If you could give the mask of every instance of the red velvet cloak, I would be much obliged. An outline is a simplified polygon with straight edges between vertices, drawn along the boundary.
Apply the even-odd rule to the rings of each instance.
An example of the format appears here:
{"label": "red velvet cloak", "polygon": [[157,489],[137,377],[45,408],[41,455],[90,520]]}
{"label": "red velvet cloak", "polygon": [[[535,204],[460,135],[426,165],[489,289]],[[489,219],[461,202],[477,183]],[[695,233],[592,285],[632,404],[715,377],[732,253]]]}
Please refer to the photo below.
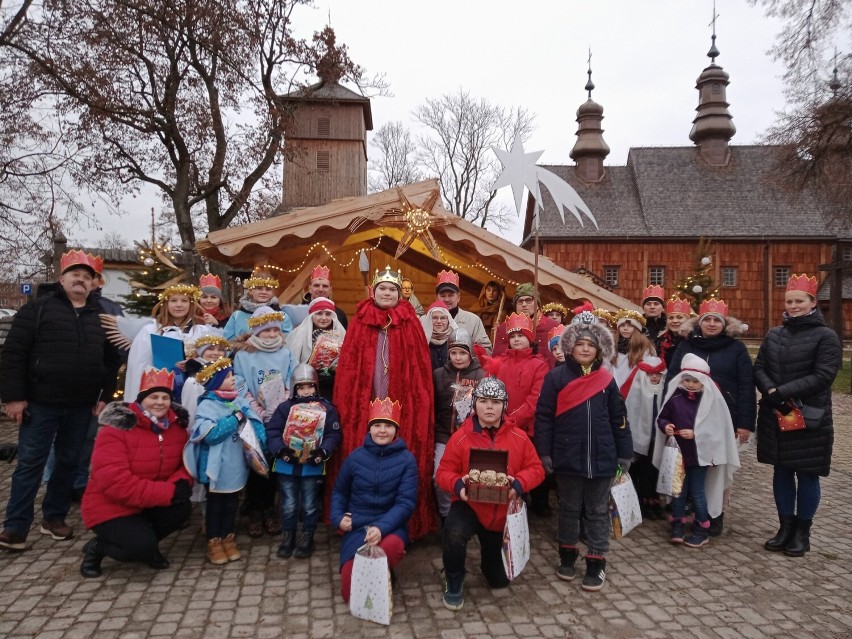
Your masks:
{"label": "red velvet cloak", "polygon": [[434,456],[434,403],[432,370],[429,350],[419,318],[410,304],[400,304],[390,309],[379,309],[370,298],[361,302],[349,323],[336,370],[334,397],[341,419],[342,443],[327,465],[329,484],[328,495],[343,461],[350,452],[363,444],[368,431],[367,425],[379,330],[390,322],[388,330],[389,349],[388,396],[401,402],[401,420],[399,434],[417,460],[419,475],[418,503],[409,525],[409,537],[414,540],[436,529],[436,518],[431,487]]}

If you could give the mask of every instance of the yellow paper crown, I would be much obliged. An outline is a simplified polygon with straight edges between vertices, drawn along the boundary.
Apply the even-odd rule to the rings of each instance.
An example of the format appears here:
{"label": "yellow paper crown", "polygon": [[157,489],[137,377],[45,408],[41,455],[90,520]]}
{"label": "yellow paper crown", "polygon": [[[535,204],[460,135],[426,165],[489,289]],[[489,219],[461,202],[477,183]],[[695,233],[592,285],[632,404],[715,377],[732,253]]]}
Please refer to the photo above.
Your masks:
{"label": "yellow paper crown", "polygon": [[641,327],[645,327],[647,321],[641,313],[630,309],[620,309],[615,315],[615,321],[617,326],[626,321],[634,321],[641,325]]}
{"label": "yellow paper crown", "polygon": [[232,360],[226,357],[223,357],[203,368],[195,375],[195,378],[198,383],[204,385],[218,372],[232,367]]}
{"label": "yellow paper crown", "polygon": [[268,313],[256,317],[252,317],[247,320],[247,324],[250,329],[270,322],[277,322],[279,323],[284,321],[284,314],[281,312],[274,312]]}
{"label": "yellow paper crown", "polygon": [[160,293],[159,298],[162,301],[168,300],[171,296],[180,294],[188,296],[192,301],[199,301],[202,292],[195,286],[188,284],[177,284],[168,287]]}

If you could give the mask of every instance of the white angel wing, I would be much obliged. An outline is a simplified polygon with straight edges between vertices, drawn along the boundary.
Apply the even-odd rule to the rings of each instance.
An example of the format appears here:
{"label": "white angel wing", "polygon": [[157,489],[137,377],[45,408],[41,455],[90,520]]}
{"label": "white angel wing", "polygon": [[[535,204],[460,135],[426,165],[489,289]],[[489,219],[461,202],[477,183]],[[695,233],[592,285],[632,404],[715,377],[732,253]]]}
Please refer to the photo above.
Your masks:
{"label": "white angel wing", "polygon": [[107,339],[120,349],[129,350],[133,340],[137,334],[141,331],[144,326],[155,324],[154,318],[134,318],[105,314],[100,314],[100,321],[106,333]]}

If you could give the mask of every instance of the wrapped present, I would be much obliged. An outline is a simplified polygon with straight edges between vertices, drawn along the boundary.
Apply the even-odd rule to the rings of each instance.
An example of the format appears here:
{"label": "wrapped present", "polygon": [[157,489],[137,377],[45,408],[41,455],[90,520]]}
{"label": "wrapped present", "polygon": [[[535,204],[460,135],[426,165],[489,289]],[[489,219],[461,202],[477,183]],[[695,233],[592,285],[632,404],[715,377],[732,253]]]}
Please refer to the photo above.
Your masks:
{"label": "wrapped present", "polygon": [[280,404],[287,400],[289,394],[282,376],[279,371],[267,376],[258,388],[258,395],[257,399],[267,414],[271,415]]}
{"label": "wrapped present", "polygon": [[467,493],[469,501],[503,504],[507,503],[510,489],[507,472],[508,462],[508,450],[471,448],[470,452]]}
{"label": "wrapped present", "polygon": [[323,332],[317,337],[307,363],[316,369],[320,373],[325,373],[334,371],[337,365],[343,340],[342,336],[338,332]]}
{"label": "wrapped present", "polygon": [[292,405],[283,433],[283,440],[284,444],[298,453],[300,461],[305,462],[308,458],[312,450],[316,448],[323,435],[326,413],[320,402],[310,402]]}

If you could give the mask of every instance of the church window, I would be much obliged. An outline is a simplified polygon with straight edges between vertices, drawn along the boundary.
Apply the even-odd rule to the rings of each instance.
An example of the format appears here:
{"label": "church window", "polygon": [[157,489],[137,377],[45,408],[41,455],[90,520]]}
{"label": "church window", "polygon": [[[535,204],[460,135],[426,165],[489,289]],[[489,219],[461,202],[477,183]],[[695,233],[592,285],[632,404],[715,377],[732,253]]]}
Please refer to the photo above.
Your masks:
{"label": "church window", "polygon": [[614,288],[618,287],[619,283],[619,266],[604,266],[604,279],[607,285]]}
{"label": "church window", "polygon": [[788,280],[790,276],[790,266],[776,266],[774,269],[774,287],[786,287]]}
{"label": "church window", "polygon": [[721,283],[723,287],[736,287],[737,285],[738,271],[737,267],[721,267]]}
{"label": "church window", "polygon": [[659,266],[653,266],[649,268],[649,284],[663,286],[665,283],[665,267]]}

